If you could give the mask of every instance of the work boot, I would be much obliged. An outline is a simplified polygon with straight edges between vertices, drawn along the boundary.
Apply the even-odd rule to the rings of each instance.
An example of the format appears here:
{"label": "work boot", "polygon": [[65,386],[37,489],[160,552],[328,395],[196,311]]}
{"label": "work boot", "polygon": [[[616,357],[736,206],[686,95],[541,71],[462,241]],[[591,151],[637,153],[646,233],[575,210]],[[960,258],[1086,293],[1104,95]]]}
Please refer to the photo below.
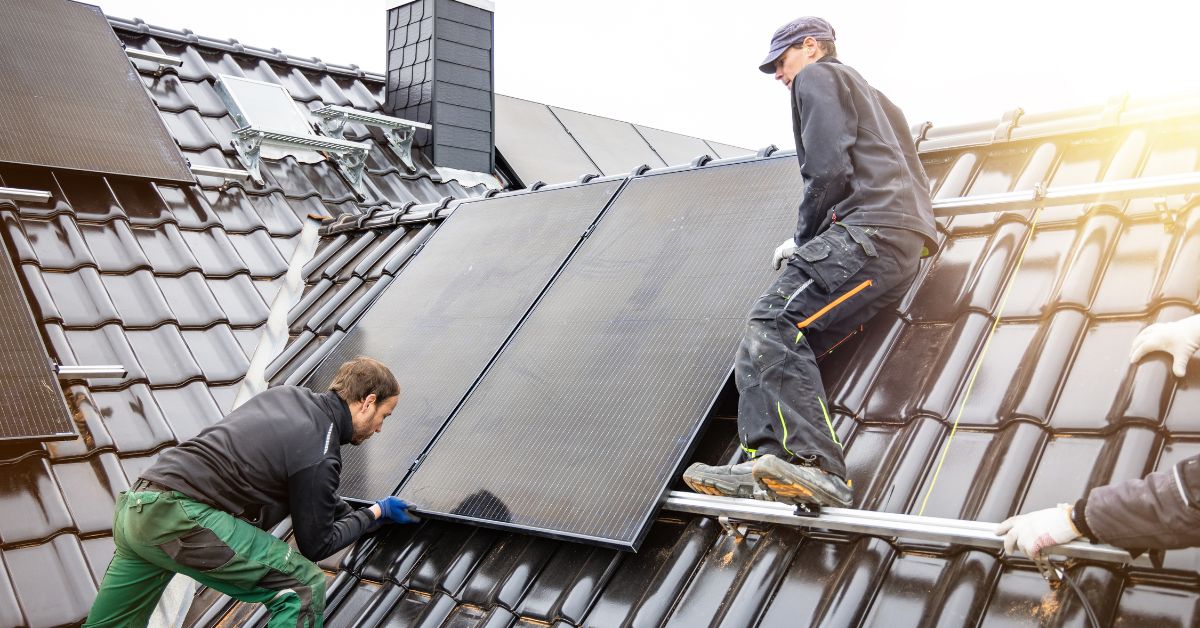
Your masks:
{"label": "work boot", "polygon": [[751,475],[776,501],[795,504],[813,504],[832,507],[850,507],[853,495],[852,491],[844,480],[815,466],[798,465],[785,462],[773,455],[767,454],[755,459]]}
{"label": "work boot", "polygon": [[733,465],[724,465],[714,466],[696,462],[690,466],[683,476],[684,481],[693,491],[704,494],[729,497],[748,498],[770,501],[769,495],[756,481],[752,472],[753,462],[749,461]]}

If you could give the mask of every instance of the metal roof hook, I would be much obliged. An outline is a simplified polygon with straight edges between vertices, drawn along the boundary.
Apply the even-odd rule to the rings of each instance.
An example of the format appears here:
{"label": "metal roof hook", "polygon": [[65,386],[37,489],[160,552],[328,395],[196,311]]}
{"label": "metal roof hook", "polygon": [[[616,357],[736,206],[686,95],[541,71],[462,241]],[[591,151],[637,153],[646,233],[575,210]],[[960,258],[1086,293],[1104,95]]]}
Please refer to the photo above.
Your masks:
{"label": "metal roof hook", "polygon": [[1154,206],[1160,221],[1164,226],[1164,231],[1169,234],[1178,230],[1179,226],[1181,210],[1170,206],[1166,197],[1159,197],[1154,199]]}
{"label": "metal roof hook", "polygon": [[718,521],[726,533],[740,540],[745,539],[746,531],[745,527],[738,524],[725,515],[718,516]]}

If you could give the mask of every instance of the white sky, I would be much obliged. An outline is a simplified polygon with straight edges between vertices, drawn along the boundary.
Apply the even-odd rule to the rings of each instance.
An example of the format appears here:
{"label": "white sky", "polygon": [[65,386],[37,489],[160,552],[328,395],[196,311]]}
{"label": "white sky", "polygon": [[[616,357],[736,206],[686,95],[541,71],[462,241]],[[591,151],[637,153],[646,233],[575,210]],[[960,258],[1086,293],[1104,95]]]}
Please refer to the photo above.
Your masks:
{"label": "white sky", "polygon": [[[1004,111],[1020,106],[1030,113],[1098,104],[1128,89],[1135,97],[1200,92],[1200,55],[1195,30],[1200,21],[1200,3],[1193,0],[1008,0],[988,4],[963,0],[857,0],[853,2],[796,3],[777,0],[497,0],[495,80],[496,92],[751,148],[774,144],[784,148],[793,146],[787,92],[769,77],[756,71],[775,28],[800,15],[813,12],[829,20],[838,32],[839,58],[854,67],[903,109],[911,124],[928,119],[939,126],[999,118]],[[380,72],[385,70],[385,3],[379,0],[199,0],[94,0],[109,14],[249,44]]]}

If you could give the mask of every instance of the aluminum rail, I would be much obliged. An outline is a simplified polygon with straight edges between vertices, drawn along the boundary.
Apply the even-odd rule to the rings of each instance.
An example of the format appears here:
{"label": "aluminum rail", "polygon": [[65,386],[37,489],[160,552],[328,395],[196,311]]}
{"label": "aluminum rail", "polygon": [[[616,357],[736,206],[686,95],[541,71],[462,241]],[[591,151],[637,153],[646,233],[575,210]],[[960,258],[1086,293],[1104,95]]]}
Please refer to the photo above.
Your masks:
{"label": "aluminum rail", "polygon": [[196,175],[217,177],[229,180],[247,180],[251,178],[251,174],[248,170],[243,170],[220,167],[204,165],[194,165],[190,167],[191,172]]}
{"label": "aluminum rail", "polygon": [[157,63],[162,67],[165,66],[182,67],[184,61],[178,57],[156,53],[149,51],[130,48],[126,48],[125,51],[128,57],[132,59],[141,60]]}
{"label": "aluminum rail", "polygon": [[943,217],[1010,210],[1031,209],[1039,206],[1043,207],[1124,200],[1154,196],[1165,196],[1200,192],[1200,173],[1180,174],[1138,178],[1047,188],[1039,186],[1025,191],[950,198],[934,200],[932,204],[935,216]]}
{"label": "aluminum rail", "polygon": [[[781,503],[715,496],[671,490],[664,504],[664,510],[727,518],[733,520],[750,521],[890,537],[949,543],[985,549],[1003,548],[1003,539],[993,533],[996,524],[991,523],[839,508],[823,508],[817,516],[801,516],[794,514],[794,507]],[[1135,560],[1124,550],[1106,545],[1096,545],[1077,541],[1045,550],[1047,554],[1093,561],[1151,567],[1149,559],[1144,555]]]}
{"label": "aluminum rail", "polygon": [[102,378],[121,378],[127,376],[127,369],[121,365],[88,365],[84,366],[72,365],[57,365],[55,368],[58,379],[79,379]]}
{"label": "aluminum rail", "polygon": [[36,190],[4,187],[0,187],[0,200],[9,200],[29,202],[48,202],[51,197],[51,193],[47,191]]}

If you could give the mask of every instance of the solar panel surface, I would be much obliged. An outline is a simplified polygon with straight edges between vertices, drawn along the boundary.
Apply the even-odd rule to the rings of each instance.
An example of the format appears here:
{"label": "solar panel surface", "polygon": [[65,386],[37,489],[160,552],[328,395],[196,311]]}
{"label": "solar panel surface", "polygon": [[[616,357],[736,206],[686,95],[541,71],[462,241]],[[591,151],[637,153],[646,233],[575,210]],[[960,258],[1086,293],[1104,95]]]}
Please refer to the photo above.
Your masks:
{"label": "solar panel surface", "polygon": [[48,356],[6,246],[0,241],[0,354],[3,358],[0,362],[0,440],[50,440],[75,437],[74,427],[61,389],[51,368]]}
{"label": "solar panel surface", "polygon": [[194,181],[186,163],[109,24],[98,7],[62,0],[0,0],[0,77],[4,77],[0,95],[0,162],[7,162],[189,183]]}
{"label": "solar panel surface", "polygon": [[402,388],[401,398],[383,430],[359,447],[347,448],[343,454],[342,496],[372,500],[392,493],[516,326],[623,182],[619,179],[469,202],[458,207],[417,255],[306,383],[315,390],[326,390],[340,364],[362,353],[380,359],[394,371]]}
{"label": "solar panel surface", "polygon": [[728,376],[750,303],[772,282],[771,251],[793,231],[801,190],[795,157],[781,157],[764,162],[721,165],[634,178],[622,191],[469,396],[399,494],[430,514],[635,550],[655,509]]}

